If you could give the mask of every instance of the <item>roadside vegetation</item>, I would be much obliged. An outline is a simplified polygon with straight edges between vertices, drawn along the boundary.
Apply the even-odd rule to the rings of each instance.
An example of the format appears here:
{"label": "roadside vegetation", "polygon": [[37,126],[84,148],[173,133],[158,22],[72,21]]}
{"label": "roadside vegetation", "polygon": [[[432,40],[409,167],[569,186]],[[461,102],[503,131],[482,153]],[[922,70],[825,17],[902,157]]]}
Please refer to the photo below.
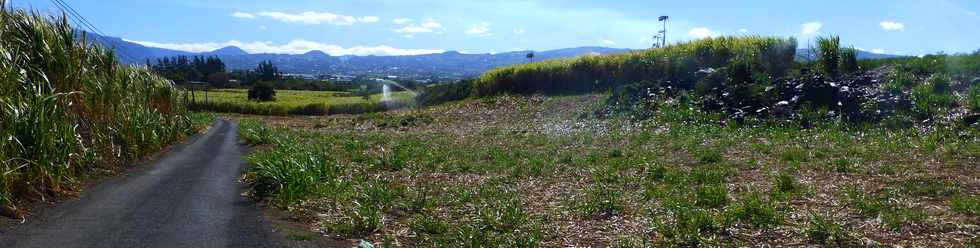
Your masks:
{"label": "roadside vegetation", "polygon": [[755,74],[741,76],[778,77],[785,75],[793,64],[797,42],[794,38],[749,37],[723,37],[698,40],[657,49],[651,49],[606,56],[584,56],[572,59],[550,60],[534,63],[498,68],[485,74],[474,82],[474,93],[480,97],[502,93],[531,94],[587,93],[612,89],[618,86],[644,81],[655,83],[662,83],[682,89],[693,89],[700,70],[735,65],[753,66],[752,70]]}
{"label": "roadside vegetation", "polygon": [[206,122],[207,116],[188,117],[181,93],[171,82],[143,68],[120,64],[112,51],[84,40],[85,34],[72,27],[64,17],[49,17],[20,10],[11,10],[0,1],[0,87],[0,204],[3,214],[9,217],[16,217],[23,213],[15,207],[24,201],[41,201],[73,190],[73,186],[95,171],[113,170],[140,158],[194,131],[195,123]]}

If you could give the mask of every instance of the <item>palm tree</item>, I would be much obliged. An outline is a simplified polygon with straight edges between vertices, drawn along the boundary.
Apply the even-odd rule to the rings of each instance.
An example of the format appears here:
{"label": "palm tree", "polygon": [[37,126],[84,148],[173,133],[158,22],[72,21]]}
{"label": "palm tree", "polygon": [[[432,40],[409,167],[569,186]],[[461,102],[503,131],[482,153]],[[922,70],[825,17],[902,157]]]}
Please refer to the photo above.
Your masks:
{"label": "palm tree", "polygon": [[529,63],[533,62],[533,58],[535,55],[533,51],[528,53],[527,53],[526,57],[529,61]]}

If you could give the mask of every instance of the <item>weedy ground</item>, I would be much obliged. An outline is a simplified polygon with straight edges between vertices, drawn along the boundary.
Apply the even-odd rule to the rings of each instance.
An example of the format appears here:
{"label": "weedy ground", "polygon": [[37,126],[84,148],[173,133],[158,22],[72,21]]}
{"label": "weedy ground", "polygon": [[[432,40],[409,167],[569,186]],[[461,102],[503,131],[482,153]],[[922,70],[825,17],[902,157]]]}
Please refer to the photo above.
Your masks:
{"label": "weedy ground", "polygon": [[[220,89],[208,91],[208,96],[210,101],[244,104],[275,105],[296,108],[311,104],[351,104],[369,101],[372,102],[379,102],[383,94],[377,94],[371,95],[368,101],[359,96],[355,96],[345,92],[319,91],[279,90],[276,91],[276,101],[262,102],[248,101],[247,96],[247,89]],[[411,97],[409,92],[400,91],[392,93],[392,99],[406,99]],[[197,90],[196,95],[199,101],[203,101],[203,92]]]}
{"label": "weedy ground", "polygon": [[383,111],[394,106],[400,107],[407,104],[414,97],[411,93],[404,91],[391,92],[392,103],[382,103],[382,94],[371,95],[366,99],[360,96],[353,95],[347,92],[283,90],[276,90],[275,101],[250,101],[247,97],[247,89],[218,89],[207,92],[207,99],[202,91],[194,92],[195,103],[189,105],[192,109],[216,112],[273,115],[309,115],[352,114]]}
{"label": "weedy ground", "polygon": [[248,176],[256,196],[276,204],[326,238],[352,241],[366,240],[382,246],[426,247],[713,246],[876,246],[952,247],[977,245],[980,219],[980,148],[977,129],[892,129],[831,123],[804,130],[793,124],[765,122],[741,126],[721,124],[718,117],[669,101],[650,119],[638,120],[625,116],[594,118],[604,94],[556,97],[499,96],[465,101],[418,110],[348,116],[312,117],[242,117],[242,138],[259,148],[247,158],[253,168]]}

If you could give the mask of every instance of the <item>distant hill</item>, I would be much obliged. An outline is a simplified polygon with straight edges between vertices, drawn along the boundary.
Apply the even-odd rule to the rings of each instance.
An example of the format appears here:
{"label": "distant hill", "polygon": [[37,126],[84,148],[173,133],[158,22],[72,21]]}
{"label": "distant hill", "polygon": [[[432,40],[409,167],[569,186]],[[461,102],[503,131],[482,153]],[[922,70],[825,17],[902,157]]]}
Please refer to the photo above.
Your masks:
{"label": "distant hill", "polygon": [[[373,73],[414,77],[448,76],[461,78],[479,75],[486,71],[496,67],[528,62],[526,55],[528,51],[511,52],[492,54],[467,54],[451,51],[442,53],[405,56],[331,56],[320,51],[313,51],[298,55],[266,54],[219,55],[230,68],[252,68],[256,64],[265,60],[270,60],[285,72],[312,74],[320,73],[335,74],[364,74]],[[534,61],[572,57],[590,54],[607,54],[627,52],[629,49],[620,49],[596,47],[583,47],[539,52],[535,53]]]}
{"label": "distant hill", "polygon": [[[434,54],[403,56],[332,56],[321,51],[312,51],[302,54],[250,54],[238,47],[230,46],[209,52],[195,53],[145,46],[114,37],[103,37],[89,33],[85,36],[90,40],[98,42],[108,47],[117,49],[119,59],[125,63],[142,64],[149,60],[154,64],[157,58],[172,56],[219,56],[230,69],[250,69],[262,61],[270,60],[286,73],[312,74],[343,74],[347,75],[378,74],[420,78],[435,77],[464,78],[476,76],[496,67],[528,62],[526,55],[529,51],[520,51],[491,54],[466,54],[453,51]],[[631,50],[600,47],[581,47],[538,52],[535,52],[534,61],[572,57],[591,54],[609,54],[626,52]]]}
{"label": "distant hill", "polygon": [[193,55],[194,53],[189,52],[144,46],[136,43],[127,41],[120,38],[114,37],[101,36],[96,34],[85,32],[79,32],[79,35],[84,37],[87,40],[96,42],[110,48],[116,49],[117,56],[122,62],[130,64],[140,64],[145,63],[146,59],[153,59],[163,57],[185,55]]}
{"label": "distant hill", "polygon": [[[526,55],[529,51],[519,51],[490,54],[470,54],[451,51],[442,53],[404,56],[332,56],[321,51],[312,51],[302,54],[251,54],[238,47],[230,46],[207,52],[195,53],[145,46],[114,37],[104,37],[88,33],[86,38],[116,49],[121,61],[132,64],[142,64],[149,60],[154,64],[157,58],[172,56],[219,56],[230,69],[251,69],[260,62],[270,60],[286,73],[303,74],[337,74],[352,75],[375,74],[414,78],[464,78],[477,76],[493,68],[528,62]],[[534,61],[573,57],[592,54],[597,55],[623,53],[631,50],[601,47],[579,47],[535,52]],[[877,54],[859,50],[858,59],[869,59],[899,57],[895,55]],[[812,60],[814,53],[808,49],[800,49],[797,53],[798,60],[803,61]]]}
{"label": "distant hill", "polygon": [[202,53],[207,55],[222,56],[235,56],[248,55],[248,53],[242,49],[238,47],[233,46],[230,46],[222,48],[210,52]]}

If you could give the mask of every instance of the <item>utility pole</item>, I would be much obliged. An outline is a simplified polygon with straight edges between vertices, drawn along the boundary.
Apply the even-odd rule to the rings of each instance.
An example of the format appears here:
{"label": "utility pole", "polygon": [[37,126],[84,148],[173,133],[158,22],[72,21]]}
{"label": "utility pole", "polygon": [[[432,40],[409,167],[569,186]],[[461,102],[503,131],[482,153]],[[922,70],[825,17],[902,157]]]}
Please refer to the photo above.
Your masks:
{"label": "utility pole", "polygon": [[661,47],[666,47],[667,45],[667,29],[666,27],[669,16],[663,15],[658,18],[658,22],[659,21],[663,23],[663,29],[659,31],[661,40]]}

